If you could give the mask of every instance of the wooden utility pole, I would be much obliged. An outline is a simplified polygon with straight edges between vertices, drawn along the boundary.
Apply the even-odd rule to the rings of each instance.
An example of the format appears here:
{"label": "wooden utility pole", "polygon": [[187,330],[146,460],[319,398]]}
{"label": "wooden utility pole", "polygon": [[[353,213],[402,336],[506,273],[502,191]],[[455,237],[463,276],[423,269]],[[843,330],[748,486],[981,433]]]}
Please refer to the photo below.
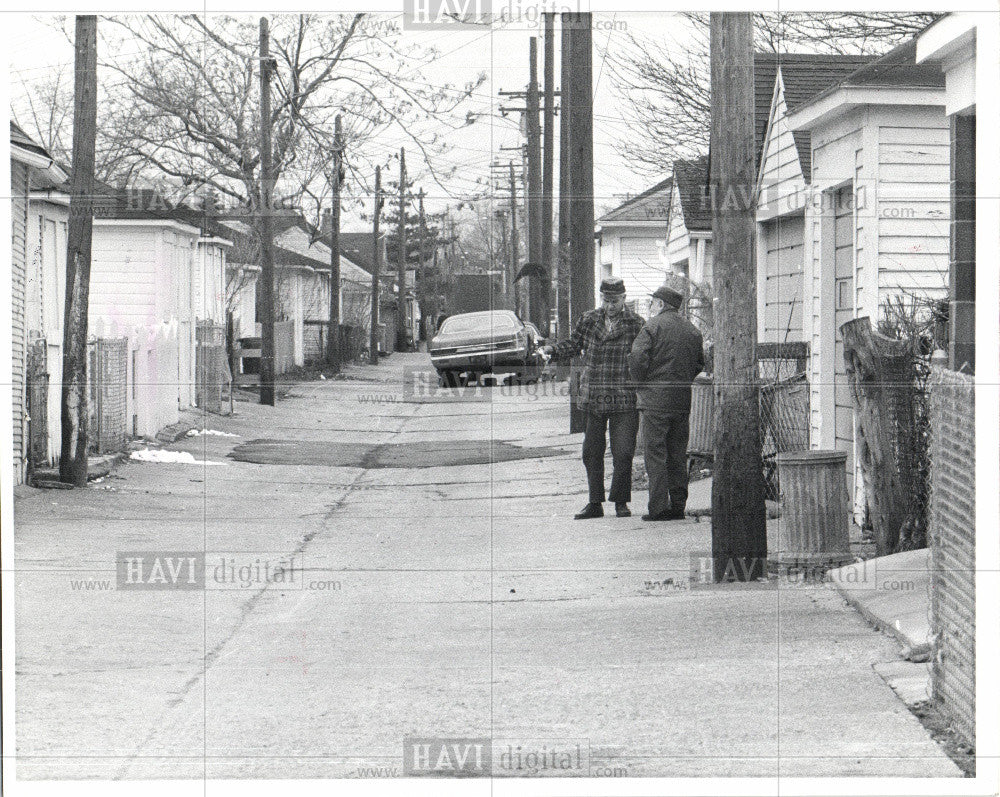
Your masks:
{"label": "wooden utility pole", "polygon": [[331,278],[329,327],[327,345],[327,361],[334,372],[339,372],[341,365],[341,349],[339,316],[340,310],[341,277],[340,272],[340,245],[341,187],[343,176],[343,150],[342,119],[339,113],[335,120],[334,160],[331,178],[332,192],[331,226],[330,235],[331,259]]}
{"label": "wooden utility pole", "polygon": [[595,300],[594,267],[593,122],[592,71],[592,13],[577,13],[563,14],[563,25],[568,15],[572,31],[570,56],[570,128],[571,132],[569,169],[571,190],[569,229],[572,308],[571,326],[586,312],[594,308]]}
{"label": "wooden utility pole", "polygon": [[379,361],[378,338],[380,283],[381,249],[379,238],[380,219],[382,204],[381,179],[381,171],[380,166],[376,166],[373,224],[373,265],[371,299],[370,349],[369,360],[370,364],[377,365]]}
{"label": "wooden utility pole", "polygon": [[396,351],[404,351],[407,347],[406,322],[406,182],[405,149],[400,148],[400,156],[398,224],[397,228],[398,246],[397,280],[398,288],[396,310]]}
{"label": "wooden utility pole", "polygon": [[263,311],[260,374],[260,403],[275,406],[274,322],[275,300],[273,249],[272,151],[271,128],[270,83],[272,60],[269,54],[269,23],[267,17],[260,17],[260,53],[261,131],[260,149],[261,171],[261,199],[259,213],[261,241],[261,279],[263,291],[261,305]]}
{"label": "wooden utility pole", "polygon": [[[418,297],[418,306],[421,310],[421,329],[425,329],[424,309],[427,302],[421,302],[426,293],[425,245],[426,237],[426,219],[424,207],[424,192],[422,187],[418,195],[419,229],[419,247],[418,270],[415,282],[415,291]],[[424,335],[418,334],[418,338],[423,339]]]}
{"label": "wooden utility pole", "polygon": [[568,256],[570,237],[569,231],[570,199],[572,195],[571,174],[569,167],[572,131],[570,127],[570,110],[572,106],[572,97],[569,88],[571,83],[570,56],[572,49],[572,27],[568,23],[569,14],[564,13],[561,18],[561,90],[559,208],[558,245],[556,255],[557,298],[559,335],[564,338],[569,334],[571,313],[571,285]]}
{"label": "wooden utility pole", "polygon": [[510,238],[510,271],[512,283],[515,287],[515,309],[517,292],[516,284],[516,278],[518,270],[519,251],[519,244],[517,222],[517,204],[516,181],[513,161],[511,160],[509,164],[510,208],[511,225]]}
{"label": "wooden utility pole", "polygon": [[63,381],[61,395],[61,432],[60,482],[85,488],[87,481],[88,410],[87,361],[88,311],[91,264],[96,126],[96,45],[97,16],[76,16],[75,39],[75,74],[71,194],[68,229],[63,350]]}
{"label": "wooden utility pole", "polygon": [[[553,229],[554,111],[554,12],[545,12],[544,17],[544,47],[543,68],[544,96],[542,156],[542,217],[541,222],[543,286],[542,290],[547,315],[552,305],[552,286],[555,275],[553,264]],[[548,329],[549,321],[548,316],[542,329]]]}
{"label": "wooden utility pole", "polygon": [[[528,262],[536,268],[540,267],[543,259],[542,208],[542,184],[541,141],[538,77],[538,58],[537,37],[530,37],[529,42],[529,82],[526,95],[526,125],[527,141],[526,148],[527,186],[526,200],[528,223]],[[543,281],[533,274],[527,278],[531,320],[540,330],[547,327],[547,304],[543,289]]]}
{"label": "wooden utility pole", "polygon": [[713,203],[713,248],[715,311],[715,450],[712,498],[712,555],[715,581],[750,581],[766,575],[766,522],[760,436],[756,352],[756,296],[753,193],[754,181],[754,94],[751,13],[711,13],[711,79],[710,198]]}

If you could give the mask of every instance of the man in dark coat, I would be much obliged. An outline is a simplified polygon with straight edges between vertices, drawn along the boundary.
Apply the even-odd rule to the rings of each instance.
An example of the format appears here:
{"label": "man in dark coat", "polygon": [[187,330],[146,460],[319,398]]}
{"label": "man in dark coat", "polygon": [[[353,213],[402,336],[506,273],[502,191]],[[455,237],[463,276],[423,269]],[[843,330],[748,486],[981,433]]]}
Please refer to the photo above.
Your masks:
{"label": "man in dark coat", "polygon": [[558,360],[564,360],[581,352],[585,352],[585,369],[578,403],[586,409],[587,415],[582,454],[588,480],[589,503],[574,518],[579,519],[602,517],[605,497],[604,466],[607,433],[610,439],[614,470],[608,500],[615,502],[617,517],[631,516],[628,503],[631,499],[632,467],[639,421],[634,387],[629,380],[627,359],[633,343],[643,324],[642,318],[625,305],[625,287],[621,278],[606,278],[601,284],[602,307],[582,314],[569,340],[544,348]]}
{"label": "man in dark coat", "polygon": [[663,285],[653,293],[652,315],[637,336],[628,359],[630,373],[637,386],[644,444],[644,457],[649,485],[648,514],[641,518],[646,521],[683,519],[688,492],[687,453],[692,380],[704,369],[703,339],[696,327],[677,313],[683,301],[683,295]]}

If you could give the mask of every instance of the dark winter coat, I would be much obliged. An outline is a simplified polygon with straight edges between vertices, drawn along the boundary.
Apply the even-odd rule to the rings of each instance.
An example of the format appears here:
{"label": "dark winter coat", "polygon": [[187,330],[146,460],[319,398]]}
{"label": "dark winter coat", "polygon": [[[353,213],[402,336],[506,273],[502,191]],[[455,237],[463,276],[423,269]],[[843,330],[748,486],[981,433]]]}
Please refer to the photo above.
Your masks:
{"label": "dark winter coat", "polygon": [[699,331],[675,310],[666,309],[645,323],[634,342],[628,361],[630,374],[637,386],[639,408],[674,414],[688,414],[691,406],[691,385],[694,377],[704,369],[703,338]]}

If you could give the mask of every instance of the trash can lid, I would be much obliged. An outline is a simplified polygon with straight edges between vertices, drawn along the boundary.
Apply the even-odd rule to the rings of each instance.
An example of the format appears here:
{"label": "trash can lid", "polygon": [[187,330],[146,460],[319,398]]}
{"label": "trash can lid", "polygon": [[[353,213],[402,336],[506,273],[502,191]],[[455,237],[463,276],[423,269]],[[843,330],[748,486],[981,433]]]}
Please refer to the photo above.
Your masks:
{"label": "trash can lid", "polygon": [[798,451],[782,452],[776,455],[777,464],[788,464],[792,465],[801,464],[813,464],[846,463],[846,452],[837,450],[802,450]]}

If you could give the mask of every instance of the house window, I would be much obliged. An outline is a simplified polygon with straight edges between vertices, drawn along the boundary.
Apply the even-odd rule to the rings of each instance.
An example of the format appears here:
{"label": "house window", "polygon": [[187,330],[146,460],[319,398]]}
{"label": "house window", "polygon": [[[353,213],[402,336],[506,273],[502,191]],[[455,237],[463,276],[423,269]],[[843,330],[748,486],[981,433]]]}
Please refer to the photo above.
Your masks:
{"label": "house window", "polygon": [[853,310],[852,290],[853,278],[843,278],[836,281],[836,310]]}

